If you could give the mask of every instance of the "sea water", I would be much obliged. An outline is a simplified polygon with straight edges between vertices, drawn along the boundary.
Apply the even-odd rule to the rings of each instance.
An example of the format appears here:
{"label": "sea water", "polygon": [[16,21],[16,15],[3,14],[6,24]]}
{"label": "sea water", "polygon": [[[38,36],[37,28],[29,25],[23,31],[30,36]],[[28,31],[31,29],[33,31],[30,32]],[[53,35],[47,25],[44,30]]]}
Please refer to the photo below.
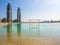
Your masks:
{"label": "sea water", "polygon": [[[56,43],[56,41],[59,42],[58,40],[60,40],[60,23],[16,23],[15,24],[13,23],[13,24],[8,24],[7,26],[2,26],[0,27],[0,39],[4,40],[2,41],[3,43],[1,43],[1,40],[0,43],[1,45],[5,45],[3,44],[5,41],[7,41],[6,43],[8,43],[9,40],[16,40],[19,39],[19,41],[25,42],[21,40],[28,40],[27,42],[29,41],[29,39],[32,39],[33,40],[33,39],[35,40],[35,39],[39,39],[37,41],[40,40],[39,42],[43,40],[43,41],[46,41],[47,40],[48,42],[47,43],[51,40],[54,40],[55,42],[53,42],[53,44],[51,44],[52,45]],[[45,43],[42,43],[42,44],[41,43],[39,45],[43,45],[44,44],[45,45]],[[28,45],[29,43],[25,44]],[[38,44],[37,42],[34,42]],[[14,43],[10,45],[13,45]],[[20,38],[22,39],[20,40]],[[40,40],[42,38],[42,40]],[[50,40],[48,40],[49,38]],[[30,44],[33,45],[33,44]],[[8,41],[7,41],[8,40]],[[13,41],[14,42],[14,41]],[[26,42],[26,41],[25,41]],[[32,42],[32,41],[31,41]],[[11,43],[11,42],[10,43]],[[20,42],[21,43],[21,42]],[[16,44],[17,45],[17,44]],[[19,45],[19,44],[18,44]],[[24,44],[23,44],[24,45]],[[59,44],[58,45],[59,45]]]}

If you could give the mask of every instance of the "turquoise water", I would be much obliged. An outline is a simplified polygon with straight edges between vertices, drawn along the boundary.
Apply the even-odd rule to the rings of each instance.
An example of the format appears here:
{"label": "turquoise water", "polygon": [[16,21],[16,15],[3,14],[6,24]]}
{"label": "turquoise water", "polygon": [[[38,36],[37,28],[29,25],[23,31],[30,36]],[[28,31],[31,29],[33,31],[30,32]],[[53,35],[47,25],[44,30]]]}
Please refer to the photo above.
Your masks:
{"label": "turquoise water", "polygon": [[20,24],[9,24],[6,26],[1,26],[0,29],[0,37],[4,37],[11,36],[16,38],[17,36],[26,37],[47,37],[56,38],[60,38],[60,23],[22,23]]}
{"label": "turquoise water", "polygon": [[60,45],[60,23],[20,23],[22,24],[15,23],[11,23],[13,24],[9,24],[5,26],[0,26],[0,45]]}

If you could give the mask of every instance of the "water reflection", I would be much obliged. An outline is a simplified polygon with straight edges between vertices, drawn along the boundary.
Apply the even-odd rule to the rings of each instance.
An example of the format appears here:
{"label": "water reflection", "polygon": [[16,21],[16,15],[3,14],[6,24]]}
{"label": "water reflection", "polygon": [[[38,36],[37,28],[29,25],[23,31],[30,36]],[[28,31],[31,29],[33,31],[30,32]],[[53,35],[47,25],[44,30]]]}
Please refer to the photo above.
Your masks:
{"label": "water reflection", "polygon": [[21,34],[21,23],[18,23],[17,26],[17,38],[18,36],[17,41],[17,45],[22,45]]}
{"label": "water reflection", "polygon": [[20,37],[21,35],[21,24],[19,24],[21,23],[17,24],[17,36]]}
{"label": "water reflection", "polygon": [[31,36],[40,36],[40,23],[29,23],[29,31]]}
{"label": "water reflection", "polygon": [[12,24],[8,24],[7,27],[7,38],[10,42],[12,39]]}

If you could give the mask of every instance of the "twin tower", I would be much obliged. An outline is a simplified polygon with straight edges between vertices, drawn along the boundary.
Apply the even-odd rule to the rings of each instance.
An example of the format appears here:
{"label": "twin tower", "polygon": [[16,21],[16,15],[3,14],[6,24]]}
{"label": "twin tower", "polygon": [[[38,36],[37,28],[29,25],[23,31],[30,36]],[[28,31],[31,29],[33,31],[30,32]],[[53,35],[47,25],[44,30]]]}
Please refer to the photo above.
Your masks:
{"label": "twin tower", "polygon": [[[8,3],[7,8],[7,22],[12,22],[12,8],[10,4],[11,3]],[[19,7],[17,10],[17,22],[21,22],[21,9]]]}

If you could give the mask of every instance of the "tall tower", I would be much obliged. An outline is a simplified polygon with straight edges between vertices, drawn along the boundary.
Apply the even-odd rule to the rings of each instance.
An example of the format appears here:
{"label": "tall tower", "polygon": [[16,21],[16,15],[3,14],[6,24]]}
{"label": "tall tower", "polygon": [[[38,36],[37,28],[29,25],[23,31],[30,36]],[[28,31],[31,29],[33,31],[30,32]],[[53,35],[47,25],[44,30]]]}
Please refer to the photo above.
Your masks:
{"label": "tall tower", "polygon": [[17,22],[21,22],[21,9],[19,7],[17,10]]}
{"label": "tall tower", "polygon": [[7,22],[12,22],[12,8],[10,4],[11,3],[8,3],[7,8]]}

